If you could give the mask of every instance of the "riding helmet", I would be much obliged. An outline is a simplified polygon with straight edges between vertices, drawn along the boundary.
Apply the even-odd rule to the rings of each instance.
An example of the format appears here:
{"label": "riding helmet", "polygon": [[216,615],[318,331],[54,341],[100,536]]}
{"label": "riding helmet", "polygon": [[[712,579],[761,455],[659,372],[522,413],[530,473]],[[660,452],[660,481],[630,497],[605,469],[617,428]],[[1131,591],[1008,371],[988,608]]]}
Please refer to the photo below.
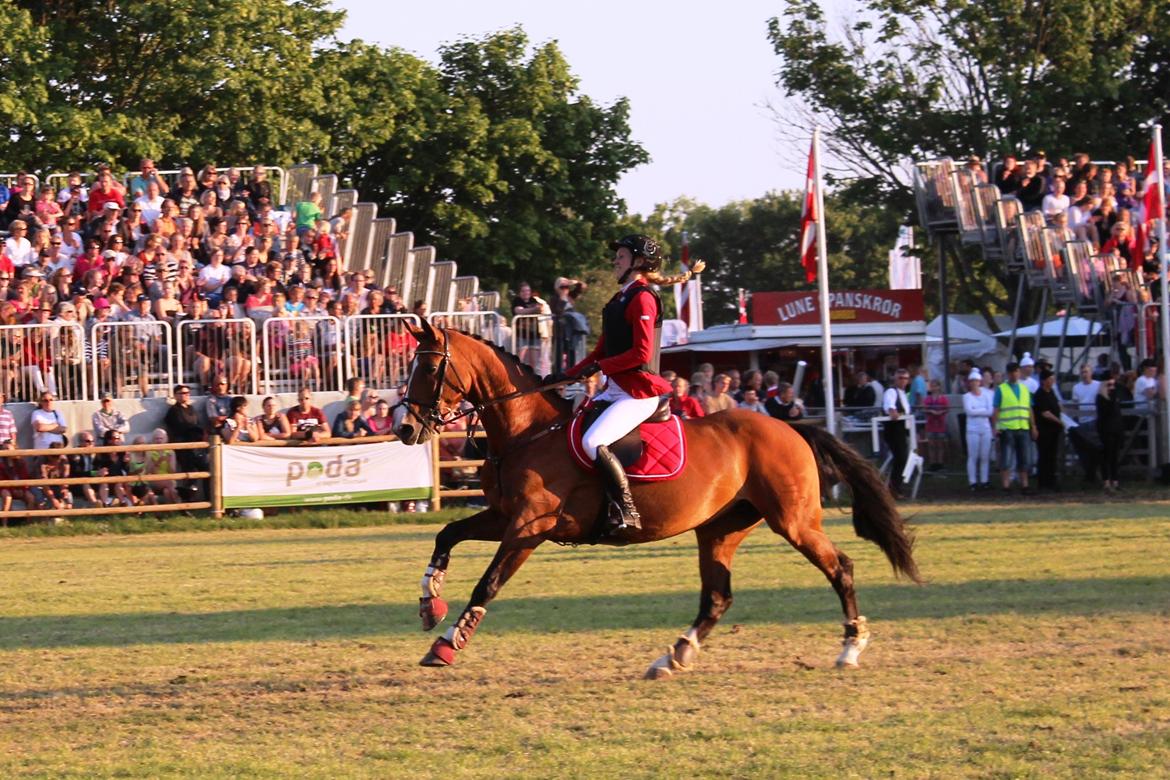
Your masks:
{"label": "riding helmet", "polygon": [[661,245],[653,239],[643,235],[630,235],[610,243],[609,247],[613,252],[623,247],[630,250],[636,261],[640,256],[644,261],[637,266],[645,270],[654,271],[660,268],[662,261]]}

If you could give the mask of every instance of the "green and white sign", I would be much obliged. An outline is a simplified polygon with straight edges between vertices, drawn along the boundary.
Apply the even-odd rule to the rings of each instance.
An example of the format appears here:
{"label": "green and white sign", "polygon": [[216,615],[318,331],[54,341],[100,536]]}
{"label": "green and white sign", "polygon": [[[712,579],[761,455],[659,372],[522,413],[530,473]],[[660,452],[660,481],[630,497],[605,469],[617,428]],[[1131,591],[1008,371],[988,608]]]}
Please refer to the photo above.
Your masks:
{"label": "green and white sign", "polygon": [[223,446],[222,494],[225,508],[289,506],[316,506],[429,498],[432,492],[433,478],[430,446],[407,446],[397,441],[358,445],[307,447],[271,447]]}

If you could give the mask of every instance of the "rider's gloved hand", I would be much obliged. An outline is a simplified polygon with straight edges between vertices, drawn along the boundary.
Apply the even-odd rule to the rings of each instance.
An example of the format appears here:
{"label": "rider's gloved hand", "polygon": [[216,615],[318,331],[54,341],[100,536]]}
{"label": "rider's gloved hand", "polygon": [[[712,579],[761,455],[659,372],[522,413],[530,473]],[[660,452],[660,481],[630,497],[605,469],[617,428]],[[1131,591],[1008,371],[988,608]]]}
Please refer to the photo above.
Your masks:
{"label": "rider's gloved hand", "polygon": [[543,377],[542,384],[546,385],[553,384],[564,381],[570,378],[568,375],[563,372],[553,372]]}
{"label": "rider's gloved hand", "polygon": [[601,366],[597,361],[584,366],[580,369],[572,373],[573,378],[583,379],[593,375],[601,371]]}

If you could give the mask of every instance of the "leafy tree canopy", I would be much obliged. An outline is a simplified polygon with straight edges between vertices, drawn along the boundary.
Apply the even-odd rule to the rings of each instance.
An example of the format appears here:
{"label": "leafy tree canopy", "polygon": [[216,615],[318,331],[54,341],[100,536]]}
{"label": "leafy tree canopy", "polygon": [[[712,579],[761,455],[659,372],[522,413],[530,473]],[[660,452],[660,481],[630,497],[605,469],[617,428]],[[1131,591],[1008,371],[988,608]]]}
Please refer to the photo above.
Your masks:
{"label": "leafy tree canopy", "polygon": [[[787,131],[807,137],[814,121],[828,127],[826,142],[835,159],[837,180],[846,182],[842,191],[860,202],[899,208],[910,218],[909,161],[943,156],[960,157],[976,152],[985,158],[1045,148],[1051,156],[1085,151],[1096,159],[1119,159],[1130,152],[1144,157],[1151,119],[1166,122],[1170,108],[1170,1],[1158,0],[871,0],[858,4],[855,21],[833,36],[819,4],[785,0],[783,12],[769,21],[769,36],[780,59],[777,81],[789,100],[778,119]],[[1010,306],[1000,267],[985,263],[974,249],[958,255],[949,297],[987,316]]]}
{"label": "leafy tree canopy", "polygon": [[532,47],[519,27],[443,47],[437,66],[406,52],[336,39],[344,17],[325,0],[251,0],[245,3],[209,3],[202,0],[111,0],[101,3],[13,0],[0,17],[0,109],[11,141],[0,150],[0,170],[62,171],[107,161],[128,169],[148,155],[163,165],[318,162],[349,181],[407,229],[470,272],[499,280],[514,280],[519,273],[546,285],[558,273],[575,270],[599,254],[625,207],[615,192],[621,173],[649,159],[644,149],[630,138],[626,101],[603,107],[579,92],[577,81],[555,42]]}

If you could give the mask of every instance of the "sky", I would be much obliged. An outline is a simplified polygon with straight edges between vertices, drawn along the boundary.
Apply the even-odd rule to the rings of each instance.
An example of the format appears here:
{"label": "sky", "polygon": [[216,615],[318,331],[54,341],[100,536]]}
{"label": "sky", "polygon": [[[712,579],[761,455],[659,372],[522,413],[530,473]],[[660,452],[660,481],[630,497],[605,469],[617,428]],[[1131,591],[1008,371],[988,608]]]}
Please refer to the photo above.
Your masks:
{"label": "sky", "polygon": [[400,0],[335,0],[335,6],[348,12],[341,39],[357,38],[388,47],[400,47],[434,62],[440,45],[467,36],[478,36],[520,24],[535,44],[556,39],[584,93],[605,105],[622,96],[630,98],[632,136],[646,148],[653,160],[624,175],[617,188],[632,212],[647,214],[655,205],[685,195],[715,206],[734,200],[758,197],[773,189],[803,189],[804,178],[802,155],[782,152],[768,104],[781,105],[784,98],[774,83],[778,60],[766,37],[766,21],[778,12],[780,3],[755,0],[725,0],[721,3],[598,0],[569,4],[546,0],[437,0],[405,3]]}

